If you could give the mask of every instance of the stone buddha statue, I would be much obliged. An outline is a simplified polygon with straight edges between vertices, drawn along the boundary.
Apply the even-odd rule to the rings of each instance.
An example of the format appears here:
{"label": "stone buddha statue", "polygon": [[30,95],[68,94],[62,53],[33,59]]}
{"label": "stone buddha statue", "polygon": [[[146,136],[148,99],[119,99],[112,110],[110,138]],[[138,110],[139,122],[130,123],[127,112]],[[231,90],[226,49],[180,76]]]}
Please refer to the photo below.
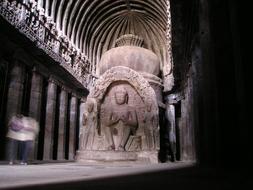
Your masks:
{"label": "stone buddha statue", "polygon": [[[123,151],[125,150],[125,146],[127,142],[130,135],[135,133],[136,130],[138,126],[137,116],[135,108],[129,105],[128,104],[128,93],[124,87],[122,86],[119,86],[115,87],[114,95],[115,103],[108,109],[104,112],[104,118],[105,128],[106,138],[109,145],[108,149],[111,150],[115,150]],[[113,138],[113,134],[117,134],[118,129],[123,131],[118,147],[115,147],[115,144]]]}

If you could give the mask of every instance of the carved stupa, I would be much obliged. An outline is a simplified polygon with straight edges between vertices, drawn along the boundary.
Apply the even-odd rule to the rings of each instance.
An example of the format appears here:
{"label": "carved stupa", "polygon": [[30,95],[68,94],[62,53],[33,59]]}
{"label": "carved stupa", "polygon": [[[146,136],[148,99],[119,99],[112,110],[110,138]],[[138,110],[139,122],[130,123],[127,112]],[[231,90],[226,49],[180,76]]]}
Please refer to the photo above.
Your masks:
{"label": "carved stupa", "polygon": [[109,161],[113,162],[118,161],[130,161],[156,163],[158,162],[159,138],[159,119],[158,108],[159,94],[161,90],[160,86],[156,87],[159,82],[158,76],[160,72],[160,66],[158,57],[151,51],[142,47],[144,42],[142,38],[131,34],[126,34],[117,39],[115,43],[115,47],[109,50],[102,55],[99,65],[100,75],[95,86],[90,92],[88,96],[84,113],[84,125],[81,130],[80,145],[80,149],[77,153],[77,160],[85,162],[90,161],[94,162]]}

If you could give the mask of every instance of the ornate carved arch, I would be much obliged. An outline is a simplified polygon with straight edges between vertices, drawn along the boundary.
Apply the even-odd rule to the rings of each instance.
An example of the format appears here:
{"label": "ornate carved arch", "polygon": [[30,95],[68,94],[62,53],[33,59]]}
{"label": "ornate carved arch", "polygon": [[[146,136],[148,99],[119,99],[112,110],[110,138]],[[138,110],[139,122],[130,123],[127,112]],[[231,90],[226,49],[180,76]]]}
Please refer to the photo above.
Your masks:
{"label": "ornate carved arch", "polygon": [[121,81],[125,81],[127,82],[134,88],[141,98],[143,100],[144,104],[148,106],[152,104],[152,112],[158,114],[158,107],[155,93],[153,89],[145,79],[137,72],[127,67],[121,66],[117,66],[110,69],[103,74],[96,82],[95,86],[91,91],[88,97],[91,98],[95,98],[97,101],[99,106],[103,98],[106,93],[108,87],[114,82]]}

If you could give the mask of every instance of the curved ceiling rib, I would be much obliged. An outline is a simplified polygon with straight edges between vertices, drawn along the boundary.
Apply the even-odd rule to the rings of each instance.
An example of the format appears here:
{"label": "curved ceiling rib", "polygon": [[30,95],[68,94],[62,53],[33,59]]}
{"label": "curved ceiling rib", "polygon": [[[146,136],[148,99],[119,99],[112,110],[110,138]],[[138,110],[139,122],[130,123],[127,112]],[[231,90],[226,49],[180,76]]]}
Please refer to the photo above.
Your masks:
{"label": "curved ceiling rib", "polygon": [[55,15],[56,11],[55,12],[56,8],[57,1],[54,0],[52,3],[51,10],[51,16],[54,22],[56,22],[56,13]]}
{"label": "curved ceiling rib", "polygon": [[[95,60],[95,62],[98,62],[100,57],[101,57],[104,52],[104,51],[101,49],[106,48],[106,50],[110,49],[106,46],[105,40],[106,42],[106,38],[111,38],[112,33],[109,32],[111,31],[115,31],[115,35],[117,35],[117,34],[124,24],[127,21],[122,18],[116,18],[112,20],[111,20],[105,24],[108,26],[99,26],[98,29],[100,29],[96,31],[91,40],[92,41],[92,45],[90,49],[93,49],[97,52],[94,52],[92,59],[93,60]],[[95,42],[94,43],[93,41],[95,40]],[[116,29],[116,30],[114,29],[115,27]],[[105,25],[104,23],[103,25]]]}
{"label": "curved ceiling rib", "polygon": [[45,12],[46,16],[49,16],[50,9],[49,11],[50,7],[49,9],[50,5],[50,4],[49,0],[46,0],[44,4],[45,6]]}
{"label": "curved ceiling rib", "polygon": [[[97,25],[100,23],[95,21],[97,20],[92,19],[94,20],[91,21],[93,21],[90,26],[91,27],[88,27],[86,31],[82,34],[82,36],[80,40],[82,41],[80,42],[84,42],[85,40],[85,44],[83,43],[81,44],[85,45],[82,49],[85,51],[83,52],[88,52],[89,50],[89,45],[91,45],[90,41],[91,39],[91,35],[92,37],[94,33],[97,29]],[[109,13],[111,12],[107,12],[100,18],[106,18],[104,19],[98,19],[98,21],[104,22],[108,22],[115,17],[115,18],[119,18],[119,16],[123,14],[125,11],[123,7],[121,7],[122,9],[117,11],[117,13],[113,14],[113,15]],[[112,11],[114,10],[113,8]]]}
{"label": "curved ceiling rib", "polygon": [[144,47],[151,50],[159,56],[162,63],[167,60],[166,38],[167,16],[167,0],[38,0],[38,4],[44,8],[46,13],[56,22],[57,29],[67,36],[73,45],[87,56],[94,64],[98,63],[103,53],[113,47],[117,38],[124,34],[130,33],[143,37],[145,45]]}
{"label": "curved ceiling rib", "polygon": [[66,36],[67,34],[66,27],[68,23],[69,19],[69,16],[71,8],[73,1],[74,0],[69,0],[65,10],[64,9],[64,13],[62,21],[62,31],[63,31]]}
{"label": "curved ceiling rib", "polygon": [[73,23],[76,19],[78,12],[78,10],[80,6],[81,0],[77,0],[75,4],[74,5],[72,12],[71,10],[70,18],[70,22],[68,23],[67,30],[67,36],[71,36],[72,31],[73,27]]}
{"label": "curved ceiling rib", "polygon": [[[87,21],[82,29],[81,34],[80,42],[81,46],[81,48],[85,53],[87,50],[88,47],[89,49],[89,44],[87,41],[93,33],[92,33],[93,31],[92,30],[97,23],[97,22],[98,21],[93,18],[96,17],[97,10],[98,11],[103,8],[99,6],[97,6],[93,8],[91,13],[88,16]],[[123,7],[121,1],[113,1],[111,6],[98,20],[102,20],[102,22],[106,22],[103,20],[108,20],[108,18],[112,18],[117,17],[122,14],[123,11],[125,11],[125,7],[123,3]],[[84,42],[85,40],[85,44]]]}
{"label": "curved ceiling rib", "polygon": [[[56,18],[57,16],[56,21],[56,25],[57,29],[62,30],[62,24],[61,26],[62,20],[62,14],[63,16],[62,12],[64,12],[63,8],[65,3],[65,0],[61,0],[60,3],[58,10],[57,8],[57,12],[56,16],[57,14]],[[55,1],[57,0],[53,0]]]}

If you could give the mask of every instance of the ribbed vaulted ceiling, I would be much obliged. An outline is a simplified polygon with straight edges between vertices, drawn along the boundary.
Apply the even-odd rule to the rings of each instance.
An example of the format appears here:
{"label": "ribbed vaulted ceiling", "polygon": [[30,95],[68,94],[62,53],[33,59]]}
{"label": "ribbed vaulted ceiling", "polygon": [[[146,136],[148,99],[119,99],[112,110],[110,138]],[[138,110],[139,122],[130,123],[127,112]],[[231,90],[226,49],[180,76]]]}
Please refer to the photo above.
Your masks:
{"label": "ribbed vaulted ceiling", "polygon": [[62,31],[78,49],[87,55],[91,62],[98,63],[102,54],[109,49],[113,47],[116,39],[124,34],[134,34],[144,38],[144,47],[153,51],[160,57],[162,65],[167,56],[166,39],[166,34],[167,16],[166,12],[167,4],[167,0],[38,0],[39,6],[45,9],[46,16],[50,16],[56,24],[57,29]]}

